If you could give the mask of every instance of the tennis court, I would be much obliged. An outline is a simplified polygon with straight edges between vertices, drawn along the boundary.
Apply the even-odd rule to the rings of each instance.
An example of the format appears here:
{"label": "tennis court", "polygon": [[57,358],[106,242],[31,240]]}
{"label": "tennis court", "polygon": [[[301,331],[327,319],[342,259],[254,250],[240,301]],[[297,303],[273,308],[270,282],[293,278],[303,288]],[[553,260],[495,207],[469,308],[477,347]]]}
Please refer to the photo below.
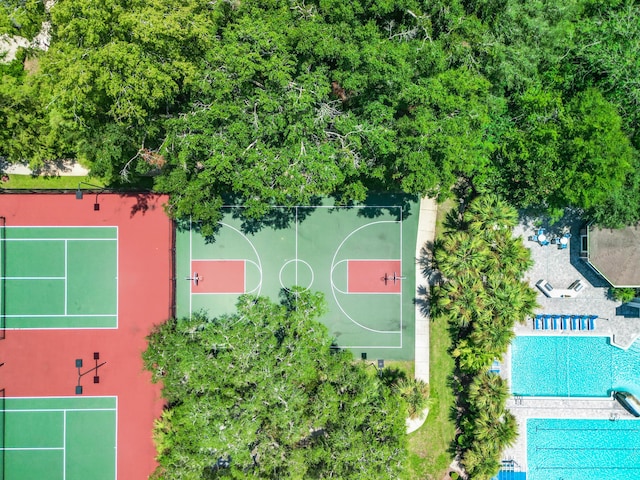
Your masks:
{"label": "tennis court", "polygon": [[1,415],[3,427],[0,433],[3,459],[2,479],[93,480],[114,480],[116,475],[116,447],[117,399],[113,397],[50,398],[3,398]]}
{"label": "tennis court", "polygon": [[145,338],[154,326],[173,315],[173,224],[162,209],[167,197],[150,194],[96,194],[92,203],[72,191],[67,193],[17,194],[0,194],[0,297],[2,324],[0,330],[0,425],[1,480],[61,479],[122,480],[148,478],[156,467],[152,429],[163,408],[160,386],[150,383],[150,374],[143,369],[141,353],[146,345]]}
{"label": "tennis court", "polygon": [[118,231],[116,227],[20,227],[6,226],[2,228],[0,255],[0,301],[5,329],[80,328],[117,328],[117,271]]}
{"label": "tennis court", "polygon": [[232,312],[239,294],[245,293],[268,296],[277,300],[282,289],[290,289],[293,285],[325,293],[330,312],[321,319],[335,338],[338,346],[384,358],[413,359],[414,340],[415,246],[417,215],[411,215],[406,205],[366,205],[354,207],[319,206],[274,207],[268,216],[272,221],[267,225],[256,225],[242,219],[240,207],[227,207],[214,241],[209,244],[198,232],[197,225],[189,225],[176,233],[177,316],[190,316],[194,312],[203,310],[215,315]]}

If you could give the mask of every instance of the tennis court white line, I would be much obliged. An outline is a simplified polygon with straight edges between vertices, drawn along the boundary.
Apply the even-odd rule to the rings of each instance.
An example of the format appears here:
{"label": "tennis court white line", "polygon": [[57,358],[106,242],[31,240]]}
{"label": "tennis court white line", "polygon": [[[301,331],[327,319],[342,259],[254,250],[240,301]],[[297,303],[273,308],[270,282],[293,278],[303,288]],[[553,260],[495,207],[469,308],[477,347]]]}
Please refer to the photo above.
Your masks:
{"label": "tennis court white line", "polygon": [[80,397],[78,396],[67,395],[63,396],[7,396],[3,398],[8,399],[34,399],[38,400],[47,399],[71,399],[78,400],[82,401],[86,399],[113,399],[117,400],[117,396],[107,395],[109,396],[89,395],[83,395]]}
{"label": "tennis court white line", "polygon": [[5,280],[66,280],[66,277],[0,277],[0,279]]}
{"label": "tennis court white line", "polygon": [[[88,408],[84,409],[74,408],[63,408],[41,409],[6,409],[1,411],[7,413],[19,413],[26,412],[24,413],[45,412],[86,412],[109,411],[116,411],[117,407],[115,408]],[[54,398],[52,397],[33,397],[36,398]],[[93,397],[96,398],[104,398],[102,397]],[[73,396],[68,398],[74,398]],[[17,397],[11,397],[14,398],[19,398]],[[89,398],[87,397],[81,397],[84,398]]]}
{"label": "tennis court white line", "polygon": [[78,238],[71,237],[67,238],[8,238],[0,239],[0,241],[13,242],[36,242],[59,241],[108,241],[113,242],[119,240],[116,238]]}
{"label": "tennis court white line", "polygon": [[116,283],[116,328],[118,328],[119,324],[119,314],[118,316],[119,308],[119,290],[120,292],[119,283],[119,228],[120,227],[116,226]]}
{"label": "tennis court white line", "polygon": [[3,447],[5,448],[0,448],[0,451],[51,451],[62,450],[63,452],[63,457],[64,455],[64,447]]}
{"label": "tennis court white line", "polygon": [[96,230],[101,229],[118,228],[114,225],[102,225],[98,226],[94,225],[90,226],[84,225],[64,225],[60,226],[50,225],[8,225],[4,228],[11,229],[25,228],[34,229],[83,229]]}
{"label": "tennis court white line", "polygon": [[117,330],[119,327],[36,327],[6,327],[5,330],[16,331],[31,331],[54,330],[67,330],[71,331],[84,330]]}
{"label": "tennis court white line", "polygon": [[114,469],[115,475],[115,479],[117,480],[118,471],[117,467],[118,461],[118,398],[116,395],[115,399],[116,405],[115,412],[116,410],[115,417],[115,444],[114,449],[115,449],[114,453],[115,465]]}
{"label": "tennis court white line", "polygon": [[94,318],[100,318],[117,317],[117,314],[70,314],[66,315],[56,314],[27,314],[17,315],[11,314],[9,315],[5,315],[5,318],[49,318],[47,317],[56,318],[85,318],[89,317]]}
{"label": "tennis court white line", "polygon": [[67,411],[66,409],[63,413],[63,480],[67,479],[66,478],[66,427],[67,419],[66,415]]}
{"label": "tennis court white line", "polygon": [[64,314],[67,315],[68,311],[67,304],[68,306],[68,279],[67,281],[68,273],[68,241],[65,241],[64,244],[64,300]]}

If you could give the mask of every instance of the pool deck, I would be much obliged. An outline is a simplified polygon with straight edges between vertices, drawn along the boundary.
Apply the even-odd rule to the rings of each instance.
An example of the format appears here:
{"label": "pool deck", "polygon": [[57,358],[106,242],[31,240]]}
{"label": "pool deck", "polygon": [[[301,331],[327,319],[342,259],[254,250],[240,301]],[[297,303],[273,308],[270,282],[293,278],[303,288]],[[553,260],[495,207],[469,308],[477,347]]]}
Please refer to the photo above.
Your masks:
{"label": "pool deck", "polygon": [[[542,246],[528,239],[536,230],[533,226],[519,225],[513,233],[523,237],[524,244],[531,250],[534,265],[527,273],[525,279],[538,294],[537,300],[539,307],[535,313],[540,314],[579,315],[597,315],[596,326],[592,331],[576,330],[534,330],[532,318],[523,325],[517,325],[515,331],[517,335],[561,335],[608,336],[612,344],[625,350],[640,337],[640,309],[622,306],[621,302],[613,300],[608,297],[609,284],[592,269],[580,256],[580,222],[576,221],[563,224],[564,229],[570,231],[572,236],[569,242],[569,248],[559,249],[557,245]],[[578,292],[573,292],[574,296],[553,298],[545,296],[536,286],[537,281],[544,279],[556,289],[565,290],[578,279],[584,287]],[[561,226],[555,234],[560,235],[563,230]]]}
{"label": "pool deck", "polygon": [[[611,344],[623,349],[629,348],[640,336],[640,310],[622,305],[608,297],[609,284],[588,265],[580,255],[580,229],[583,223],[579,218],[573,218],[553,229],[547,229],[547,234],[559,236],[566,232],[572,233],[568,248],[562,249],[552,244],[544,246],[527,239],[538,230],[533,225],[524,223],[514,229],[514,234],[522,237],[525,245],[531,252],[534,264],[524,278],[538,294],[536,314],[579,315],[597,315],[594,330],[533,330],[533,319],[528,319],[526,323],[515,327],[515,335],[530,336],[540,335],[549,336],[605,336],[610,338]],[[604,419],[613,421],[634,418],[612,398],[542,397],[517,396],[508,399],[507,406],[518,422],[520,434],[515,444],[503,452],[503,459],[512,461],[520,471],[527,471],[527,436],[526,423],[529,418]],[[565,290],[578,279],[584,287],[578,292],[572,292],[570,297],[547,297],[536,287],[536,283],[543,279],[552,285],[554,289]],[[511,374],[511,353],[510,349],[501,363],[500,373],[510,384]]]}

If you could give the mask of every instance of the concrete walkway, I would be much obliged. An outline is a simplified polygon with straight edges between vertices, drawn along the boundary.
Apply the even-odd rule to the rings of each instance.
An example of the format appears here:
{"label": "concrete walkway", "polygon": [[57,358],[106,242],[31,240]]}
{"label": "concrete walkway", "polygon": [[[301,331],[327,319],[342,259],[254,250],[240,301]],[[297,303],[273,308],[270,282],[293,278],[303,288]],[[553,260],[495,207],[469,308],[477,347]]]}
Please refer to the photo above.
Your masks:
{"label": "concrete walkway", "polygon": [[9,163],[0,158],[0,173],[6,174],[25,175],[37,175],[60,176],[88,176],[89,170],[81,165],[77,162],[72,160],[64,160],[49,162],[44,165],[41,169],[34,171],[25,163]]}
{"label": "concrete walkway", "polygon": [[[428,317],[424,315],[420,304],[416,301],[415,314],[415,378],[420,379],[427,383],[429,382],[429,341],[430,321]],[[419,222],[416,245],[416,262],[420,259],[424,245],[428,242],[433,242],[435,238],[435,233],[437,209],[437,204],[434,199],[425,197],[420,200]],[[416,297],[419,298],[421,289],[428,289],[428,282],[423,275],[422,270],[419,266],[416,269]]]}
{"label": "concrete walkway", "polygon": [[[435,235],[437,204],[434,199],[425,197],[421,199],[420,204],[418,229],[416,243],[416,260],[418,264],[416,268],[416,299],[425,296],[421,293],[424,289],[428,290],[428,282],[422,273],[422,269],[419,263],[424,245],[428,242],[433,242]],[[430,322],[429,317],[424,315],[421,302],[416,302],[415,309],[415,378],[429,383],[430,368],[429,363]],[[428,415],[428,409],[425,409],[419,417],[414,419],[406,419],[407,433],[411,433],[421,427]]]}

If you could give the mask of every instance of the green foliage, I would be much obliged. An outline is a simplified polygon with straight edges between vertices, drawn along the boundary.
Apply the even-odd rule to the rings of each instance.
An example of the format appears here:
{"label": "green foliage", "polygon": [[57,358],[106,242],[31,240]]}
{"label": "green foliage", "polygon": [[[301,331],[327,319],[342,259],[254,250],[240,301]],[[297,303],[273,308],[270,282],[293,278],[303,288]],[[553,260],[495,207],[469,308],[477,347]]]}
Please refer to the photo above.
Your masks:
{"label": "green foliage", "polygon": [[45,19],[44,0],[4,0],[0,2],[0,34],[17,35],[32,40],[40,30],[42,23]]}
{"label": "green foliage", "polygon": [[519,206],[554,209],[571,206],[586,210],[600,204],[621,191],[624,187],[625,178],[635,172],[637,154],[622,129],[621,119],[614,106],[606,100],[597,89],[589,89],[579,93],[568,102],[564,101],[560,93],[536,88],[516,97],[513,109],[515,118],[511,128],[504,136],[505,141],[496,157],[502,173],[503,185],[498,188]]}
{"label": "green foliage", "polygon": [[636,298],[637,294],[637,290],[633,288],[610,288],[610,294],[614,299],[623,303],[629,302]]}
{"label": "green foliage", "polygon": [[494,359],[503,357],[514,335],[514,323],[531,316],[536,305],[536,294],[522,278],[531,264],[530,251],[523,246],[521,238],[513,238],[512,229],[517,224],[517,213],[496,195],[484,195],[472,200],[461,215],[450,215],[450,227],[436,245],[434,255],[436,267],[445,276],[445,282],[432,288],[432,312],[437,322],[448,321],[452,338],[451,354],[457,363],[453,386],[458,395],[457,421],[459,434],[454,446],[470,478],[490,478],[499,470],[501,450],[515,441],[517,430],[515,419],[506,409],[505,404],[509,394],[508,386],[501,377],[488,371]]}
{"label": "green foliage", "polygon": [[406,403],[408,416],[412,418],[420,416],[424,410],[429,406],[429,385],[421,380],[413,378],[401,378],[394,386],[395,390]]}
{"label": "green foliage", "polygon": [[[403,401],[377,377],[369,374],[364,364],[353,362],[350,352],[335,352],[325,327],[315,320],[326,308],[321,295],[295,291],[285,295],[279,306],[264,298],[244,296],[239,299],[237,314],[213,319],[198,315],[189,320],[172,320],[158,327],[150,337],[144,360],[154,379],[163,383],[163,394],[169,405],[156,424],[154,436],[158,450],[159,474],[169,478],[363,478],[397,478],[402,470],[407,453]],[[229,467],[221,466],[217,459],[229,460]]]}

